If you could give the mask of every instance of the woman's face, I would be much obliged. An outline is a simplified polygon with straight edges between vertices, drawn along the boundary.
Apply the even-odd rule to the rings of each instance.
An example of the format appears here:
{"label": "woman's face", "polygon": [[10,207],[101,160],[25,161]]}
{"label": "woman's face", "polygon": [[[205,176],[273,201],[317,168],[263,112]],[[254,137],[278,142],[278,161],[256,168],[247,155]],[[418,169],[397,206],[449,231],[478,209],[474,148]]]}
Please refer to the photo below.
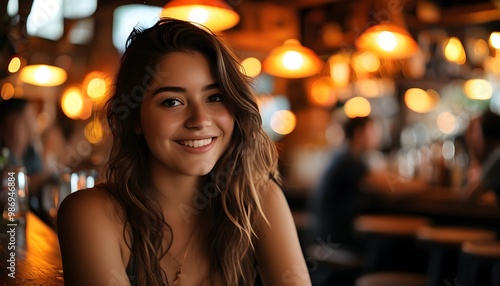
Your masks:
{"label": "woman's face", "polygon": [[148,91],[140,108],[140,123],[139,130],[144,136],[151,153],[152,168],[161,168],[172,175],[202,176],[210,172],[229,145],[234,127],[234,120],[225,103],[226,98],[221,92],[210,70],[208,61],[198,52],[191,53],[175,52],[169,54],[162,59],[156,69],[160,71],[162,76],[155,78],[154,88]]}

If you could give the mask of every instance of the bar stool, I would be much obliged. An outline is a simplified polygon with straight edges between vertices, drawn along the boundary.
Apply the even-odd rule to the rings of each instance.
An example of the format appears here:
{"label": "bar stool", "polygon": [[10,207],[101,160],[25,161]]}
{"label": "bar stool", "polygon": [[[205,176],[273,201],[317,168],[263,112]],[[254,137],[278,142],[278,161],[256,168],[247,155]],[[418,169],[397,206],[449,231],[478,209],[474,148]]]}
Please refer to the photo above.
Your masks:
{"label": "bar stool", "polygon": [[[363,241],[365,246],[363,272],[390,271],[418,271],[419,267],[424,269],[424,261],[428,258],[424,257],[419,257],[421,255],[414,246],[414,240],[416,232],[419,228],[430,224],[431,220],[425,217],[396,215],[383,215],[362,215],[357,217],[354,222],[354,230]],[[413,265],[409,265],[408,254],[413,257]],[[413,253],[409,250],[414,249]],[[425,272],[425,269],[420,270]]]}
{"label": "bar stool", "polygon": [[496,286],[500,285],[500,241],[467,241],[462,244],[459,260],[459,272],[458,279],[459,285],[488,285]]}
{"label": "bar stool", "polygon": [[458,255],[460,251],[461,244],[467,241],[486,241],[495,239],[496,233],[492,231],[488,230],[464,227],[432,227],[427,226],[420,228],[417,232],[417,240],[419,244],[429,250],[429,259],[427,275],[427,282],[428,286],[433,286],[442,285],[446,281],[453,285],[455,281],[458,263]]}
{"label": "bar stool", "polygon": [[381,272],[379,273],[367,274],[357,279],[354,286],[426,286],[426,277],[418,274],[411,273],[389,272]]}
{"label": "bar stool", "polygon": [[314,272],[311,276],[314,285],[323,286],[335,284],[344,285],[352,285],[354,281],[359,275],[361,260],[358,253],[353,250],[342,248],[340,244],[338,247],[332,245],[318,243],[309,246],[306,251],[306,261],[311,271]]}

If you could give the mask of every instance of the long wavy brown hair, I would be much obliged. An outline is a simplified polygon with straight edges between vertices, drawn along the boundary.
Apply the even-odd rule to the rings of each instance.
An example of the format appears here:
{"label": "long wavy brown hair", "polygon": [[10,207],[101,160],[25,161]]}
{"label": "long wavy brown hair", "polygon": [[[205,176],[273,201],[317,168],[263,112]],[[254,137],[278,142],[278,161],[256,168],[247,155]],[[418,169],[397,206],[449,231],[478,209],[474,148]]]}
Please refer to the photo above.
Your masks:
{"label": "long wavy brown hair", "polygon": [[250,86],[250,79],[241,72],[238,59],[222,40],[207,29],[184,21],[162,18],[153,27],[143,30],[135,29],[130,36],[115,81],[115,88],[106,104],[106,117],[111,130],[113,143],[106,175],[108,187],[124,215],[125,225],[123,233],[137,264],[137,282],[141,285],[166,285],[166,274],[160,266],[160,259],[167,253],[174,236],[164,237],[164,230],[172,228],[164,221],[160,205],[149,196],[147,191],[153,188],[150,176],[149,150],[142,137],[136,134],[136,127],[140,124],[139,107],[148,89],[156,84],[155,79],[162,74],[157,69],[158,62],[168,54],[174,52],[199,52],[208,60],[212,73],[224,96],[225,102],[236,122],[229,146],[210,173],[200,178],[202,187],[197,191],[208,200],[203,210],[210,218],[207,246],[210,265],[210,281],[214,285],[214,273],[220,273],[226,285],[253,285],[256,273],[256,261],[254,243],[256,236],[256,224],[265,218],[261,205],[261,193],[271,178],[278,179],[276,146],[263,131],[261,117]]}

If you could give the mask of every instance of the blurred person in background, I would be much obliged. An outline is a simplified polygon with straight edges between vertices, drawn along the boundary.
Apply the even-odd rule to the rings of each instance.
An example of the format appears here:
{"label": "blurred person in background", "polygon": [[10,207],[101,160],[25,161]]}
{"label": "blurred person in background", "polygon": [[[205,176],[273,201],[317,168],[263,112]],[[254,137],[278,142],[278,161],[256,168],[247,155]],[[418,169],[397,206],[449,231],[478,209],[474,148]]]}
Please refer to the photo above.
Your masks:
{"label": "blurred person in background", "polygon": [[[325,253],[342,253],[354,258],[359,258],[364,251],[362,243],[356,238],[353,225],[356,217],[362,214],[377,211],[376,200],[383,199],[406,198],[417,194],[427,188],[426,181],[416,178],[409,180],[401,178],[395,174],[391,174],[388,170],[376,168],[368,162],[369,156],[365,156],[381,147],[381,133],[373,119],[369,117],[356,117],[346,121],[343,126],[345,139],[340,148],[335,151],[330,162],[312,195],[309,204],[309,211],[313,217],[307,242],[310,245],[327,245],[334,246],[333,252],[329,250]],[[335,277],[331,269],[319,269],[310,274],[314,285],[334,285],[338,283],[352,284],[352,277],[346,276]],[[386,263],[385,257],[377,257],[364,265],[367,271],[379,267],[378,263]]]}
{"label": "blurred person in background", "polygon": [[[322,241],[338,245],[339,249],[350,251],[355,255],[360,251],[353,234],[353,224],[354,218],[366,209],[366,200],[362,191],[362,183],[369,173],[369,168],[362,158],[366,151],[378,148],[380,143],[380,136],[373,120],[368,117],[356,117],[346,121],[343,126],[345,139],[343,145],[335,151],[329,164],[311,198],[309,205],[309,210],[313,218],[308,243],[314,244]],[[329,269],[319,269],[310,274],[314,285],[334,285],[334,282],[340,282],[338,277],[329,277]]]}
{"label": "blurred person in background", "polygon": [[469,201],[474,201],[486,192],[491,190],[495,192],[497,199],[500,199],[500,116],[488,110],[481,116],[471,121],[467,130],[466,135],[467,144],[472,161],[468,183],[465,187],[466,199]]}
{"label": "blurred person in background", "polygon": [[355,247],[352,231],[352,223],[355,216],[361,212],[364,207],[361,197],[362,180],[370,173],[368,166],[361,157],[368,150],[376,149],[379,145],[379,135],[372,119],[368,117],[358,117],[348,120],[344,125],[345,143],[335,151],[329,164],[313,194],[310,204],[310,210],[313,215],[312,234],[313,239],[321,238],[325,241],[329,239],[348,248]]}
{"label": "blurred person in background", "polygon": [[45,170],[38,146],[40,143],[36,129],[36,112],[35,108],[31,102],[22,98],[11,98],[11,99],[0,102],[0,148],[6,148],[10,151],[8,161],[11,166],[20,166],[25,167],[29,178],[28,188],[30,197],[30,206],[38,215],[40,211],[38,194],[44,183],[48,181],[51,177],[51,173]]}

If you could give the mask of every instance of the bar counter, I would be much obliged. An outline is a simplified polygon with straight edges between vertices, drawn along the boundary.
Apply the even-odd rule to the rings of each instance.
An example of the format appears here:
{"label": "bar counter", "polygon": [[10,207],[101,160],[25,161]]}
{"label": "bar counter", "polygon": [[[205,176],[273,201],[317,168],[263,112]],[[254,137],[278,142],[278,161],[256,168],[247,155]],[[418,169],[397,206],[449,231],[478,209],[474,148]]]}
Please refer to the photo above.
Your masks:
{"label": "bar counter", "polygon": [[422,215],[431,218],[436,225],[455,225],[485,227],[496,231],[500,236],[500,209],[498,200],[492,192],[485,194],[480,198],[473,202],[464,202],[456,191],[449,189],[429,187],[427,190],[405,194],[395,192],[391,193],[371,193],[373,210],[377,212]]}
{"label": "bar counter", "polygon": [[[31,212],[28,212],[25,223],[18,223],[14,230],[3,221],[0,226],[0,285],[63,285],[63,277],[61,256],[56,232]],[[15,268],[7,268],[13,264],[7,260],[11,260],[12,255],[15,259]],[[15,243],[11,243],[11,233],[15,233]],[[12,270],[16,270],[14,274],[15,278],[12,278]]]}

